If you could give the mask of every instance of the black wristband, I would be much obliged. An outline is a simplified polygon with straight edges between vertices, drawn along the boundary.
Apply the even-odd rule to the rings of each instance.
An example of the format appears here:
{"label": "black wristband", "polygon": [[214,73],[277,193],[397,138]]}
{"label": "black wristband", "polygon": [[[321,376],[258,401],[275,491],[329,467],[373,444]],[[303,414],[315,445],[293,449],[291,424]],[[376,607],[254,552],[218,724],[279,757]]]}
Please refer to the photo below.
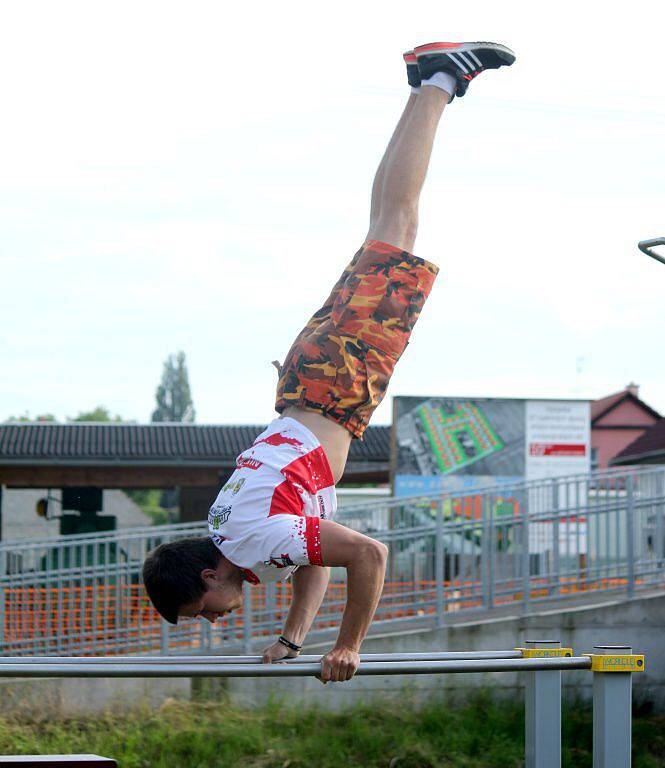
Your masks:
{"label": "black wristband", "polygon": [[291,650],[295,652],[299,652],[303,647],[292,642],[287,639],[282,635],[278,638],[278,642]]}

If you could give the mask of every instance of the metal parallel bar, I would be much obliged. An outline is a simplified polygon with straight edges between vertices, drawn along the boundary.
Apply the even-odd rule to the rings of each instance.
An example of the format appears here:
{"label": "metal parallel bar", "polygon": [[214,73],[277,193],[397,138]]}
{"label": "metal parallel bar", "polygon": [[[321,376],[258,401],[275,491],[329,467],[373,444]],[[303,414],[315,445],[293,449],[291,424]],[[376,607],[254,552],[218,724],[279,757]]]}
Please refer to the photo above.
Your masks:
{"label": "metal parallel bar", "polygon": [[[0,677],[81,677],[102,677],[277,677],[318,676],[321,670],[321,663],[281,664],[144,664],[140,665],[120,663],[116,664],[0,664]],[[477,673],[519,671],[530,671],[542,669],[590,669],[591,659],[587,656],[577,657],[473,660],[367,662],[360,665],[355,675]]]}
{"label": "metal parallel bar", "polygon": [[[205,664],[262,664],[262,657],[257,655],[196,656],[192,655],[180,655],[178,656],[137,656],[59,657],[48,656],[28,657],[0,657],[0,664],[58,664],[63,665],[74,664],[95,666],[101,664]],[[447,652],[387,654],[360,654],[361,662],[375,662],[392,663],[406,661],[480,660],[511,659],[522,659],[521,651],[508,651]],[[304,655],[284,661],[289,664],[311,663],[320,661],[322,655]]]}

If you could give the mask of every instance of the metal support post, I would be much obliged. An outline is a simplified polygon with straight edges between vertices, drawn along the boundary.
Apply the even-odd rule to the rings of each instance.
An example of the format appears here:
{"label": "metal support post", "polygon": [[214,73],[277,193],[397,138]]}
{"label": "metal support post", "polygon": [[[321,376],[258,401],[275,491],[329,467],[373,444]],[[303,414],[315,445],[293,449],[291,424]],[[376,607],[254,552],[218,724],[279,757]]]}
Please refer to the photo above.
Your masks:
{"label": "metal support post", "polygon": [[626,480],[626,523],[627,527],[626,534],[627,558],[627,594],[630,599],[634,594],[635,569],[634,558],[634,477],[629,474]]}
{"label": "metal support post", "polygon": [[[561,670],[538,670],[526,673],[525,700],[525,768],[561,768]],[[548,640],[526,640],[526,648],[521,649],[525,658],[542,658],[572,656],[572,649],[560,647],[560,641]]]}
{"label": "metal support post", "polygon": [[491,538],[492,534],[490,520],[490,511],[487,495],[483,495],[482,502],[482,528],[481,551],[481,563],[480,561],[482,588],[482,600],[484,609],[491,609],[493,606],[493,596],[491,552],[492,543]]}
{"label": "metal support post", "polygon": [[530,551],[529,518],[528,489],[527,492],[522,494],[521,516],[522,516],[522,572],[523,589],[522,612],[527,613],[529,609],[530,593]]}
{"label": "metal support post", "polygon": [[493,497],[489,494],[485,494],[484,499],[488,528],[487,566],[488,576],[488,608],[494,608],[495,565],[495,559],[494,554],[495,546],[494,507]]}
{"label": "metal support post", "polygon": [[245,588],[243,596],[243,646],[245,654],[251,654],[252,646],[252,615],[251,592],[251,588]]}
{"label": "metal support post", "polygon": [[655,504],[654,505],[656,522],[655,529],[655,539],[654,546],[659,570],[663,568],[663,559],[665,555],[663,523],[663,518],[665,514],[665,474],[661,474],[654,477],[656,489],[654,493]]}
{"label": "metal support post", "polygon": [[596,646],[592,655],[593,687],[593,768],[631,768],[632,685],[632,673],[644,670],[644,656],[632,655],[630,646]]}
{"label": "metal support post", "polygon": [[551,596],[558,596],[559,592],[560,578],[560,538],[559,525],[560,507],[559,480],[555,479],[552,486],[552,491],[553,495],[552,500],[553,518],[552,522],[553,532],[553,560],[552,564],[553,572],[550,579],[551,591]]}
{"label": "metal support post", "polygon": [[436,603],[436,609],[437,627],[440,628],[444,626],[444,613],[445,609],[444,588],[444,548],[443,535],[444,531],[443,510],[442,505],[438,505],[436,515],[435,558]]}
{"label": "metal support post", "polygon": [[162,619],[160,629],[160,651],[163,656],[167,656],[169,652],[169,625],[166,621]]}
{"label": "metal support post", "polygon": [[0,591],[0,648],[2,653],[6,653],[5,623],[6,619],[6,613],[8,594],[6,587],[8,574],[6,554],[4,550],[0,552],[0,584],[4,585]]}

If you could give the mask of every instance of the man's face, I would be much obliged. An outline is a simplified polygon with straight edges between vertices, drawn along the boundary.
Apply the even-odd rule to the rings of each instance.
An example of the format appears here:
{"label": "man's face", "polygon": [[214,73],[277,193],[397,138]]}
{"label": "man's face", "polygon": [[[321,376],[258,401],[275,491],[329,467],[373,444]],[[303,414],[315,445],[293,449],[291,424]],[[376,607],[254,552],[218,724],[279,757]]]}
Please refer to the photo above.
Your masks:
{"label": "man's face", "polygon": [[213,623],[219,618],[242,606],[243,602],[242,595],[242,579],[222,579],[217,572],[210,569],[202,572],[202,578],[206,586],[206,592],[197,600],[180,608],[178,612],[179,617],[197,618],[202,617]]}

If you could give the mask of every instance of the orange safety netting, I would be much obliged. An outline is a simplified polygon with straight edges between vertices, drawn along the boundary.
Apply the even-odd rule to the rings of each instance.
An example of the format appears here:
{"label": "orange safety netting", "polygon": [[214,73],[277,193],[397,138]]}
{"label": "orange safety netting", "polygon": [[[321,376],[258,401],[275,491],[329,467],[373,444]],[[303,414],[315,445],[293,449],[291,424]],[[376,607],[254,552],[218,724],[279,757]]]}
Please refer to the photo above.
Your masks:
{"label": "orange safety netting", "polygon": [[[77,653],[94,653],[101,647],[105,652],[122,651],[128,647],[159,648],[161,633],[159,617],[140,584],[103,584],[94,586],[32,587],[13,587],[4,590],[4,652],[22,649],[76,647]],[[430,580],[386,582],[376,618],[386,620],[428,615],[436,612],[436,582]],[[270,586],[258,585],[251,589],[252,635],[269,634],[285,619],[291,599],[291,583],[278,582]],[[555,581],[533,576],[529,597],[535,599],[592,591],[625,588],[628,581],[624,578],[599,578],[591,580],[577,577],[563,577]],[[450,612],[477,608],[483,605],[482,585],[478,580],[457,580],[444,582],[445,611]],[[337,626],[346,601],[346,583],[331,582],[315,625],[315,629]],[[523,600],[522,582],[517,579],[496,585],[493,605],[505,605]],[[214,627],[227,639],[240,639],[244,636],[243,609],[232,616],[221,619]],[[193,633],[185,633],[170,640],[170,647],[192,646]]]}

